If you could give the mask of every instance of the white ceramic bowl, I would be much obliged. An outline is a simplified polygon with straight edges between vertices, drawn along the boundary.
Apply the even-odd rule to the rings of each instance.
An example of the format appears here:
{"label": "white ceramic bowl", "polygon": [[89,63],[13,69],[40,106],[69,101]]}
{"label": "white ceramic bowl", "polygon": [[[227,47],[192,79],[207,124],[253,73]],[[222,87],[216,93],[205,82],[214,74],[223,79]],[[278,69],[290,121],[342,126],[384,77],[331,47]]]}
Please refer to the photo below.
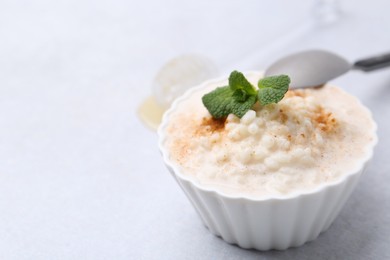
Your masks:
{"label": "white ceramic bowl", "polygon": [[226,195],[217,190],[203,187],[194,179],[181,173],[178,166],[170,158],[169,152],[164,145],[166,137],[165,132],[171,114],[176,108],[178,103],[183,102],[194,92],[211,83],[227,79],[223,77],[215,80],[208,81],[188,91],[174,102],[170,109],[166,112],[158,131],[159,139],[159,147],[166,165],[195,208],[204,223],[212,233],[223,238],[226,242],[238,245],[243,248],[252,248],[260,250],[276,249],[281,250],[302,245],[307,242],[313,240],[322,232],[329,228],[355,187],[361,175],[372,156],[374,147],[377,142],[377,137],[366,150],[366,157],[356,164],[356,168],[352,171],[347,173],[336,182],[325,184],[312,191],[281,197],[258,199],[247,197]]}

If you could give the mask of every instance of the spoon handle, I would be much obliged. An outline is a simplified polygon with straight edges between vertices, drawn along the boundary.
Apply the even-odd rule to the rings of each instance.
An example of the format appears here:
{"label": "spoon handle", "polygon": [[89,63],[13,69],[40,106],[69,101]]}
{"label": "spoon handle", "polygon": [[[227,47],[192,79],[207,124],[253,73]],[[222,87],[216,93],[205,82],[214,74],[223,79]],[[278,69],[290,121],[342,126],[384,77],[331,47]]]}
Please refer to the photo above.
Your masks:
{"label": "spoon handle", "polygon": [[386,53],[386,54],[376,56],[356,61],[353,65],[354,70],[355,69],[360,70],[367,72],[383,68],[389,66],[390,66],[390,53]]}

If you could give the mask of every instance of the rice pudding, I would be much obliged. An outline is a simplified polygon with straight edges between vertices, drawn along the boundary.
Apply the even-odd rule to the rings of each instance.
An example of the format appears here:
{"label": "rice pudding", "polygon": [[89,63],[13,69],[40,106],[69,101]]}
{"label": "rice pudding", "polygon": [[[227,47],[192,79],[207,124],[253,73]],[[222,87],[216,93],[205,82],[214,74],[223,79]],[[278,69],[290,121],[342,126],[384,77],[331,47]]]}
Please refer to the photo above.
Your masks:
{"label": "rice pudding", "polygon": [[[231,114],[224,120],[213,119],[202,103],[201,97],[217,87],[227,85],[227,80],[212,83],[194,92],[190,96],[178,103],[175,110],[170,115],[166,129],[166,140],[164,144],[169,153],[170,159],[177,165],[181,172],[203,186],[215,189],[225,194],[237,195],[258,198],[277,197],[310,191],[324,184],[334,182],[360,165],[357,163],[366,156],[367,149],[375,140],[375,124],[369,111],[354,97],[338,88],[329,86],[308,89],[290,90],[279,103],[260,107],[258,103],[241,118]],[[254,86],[260,77],[261,73],[247,73],[246,77]]]}

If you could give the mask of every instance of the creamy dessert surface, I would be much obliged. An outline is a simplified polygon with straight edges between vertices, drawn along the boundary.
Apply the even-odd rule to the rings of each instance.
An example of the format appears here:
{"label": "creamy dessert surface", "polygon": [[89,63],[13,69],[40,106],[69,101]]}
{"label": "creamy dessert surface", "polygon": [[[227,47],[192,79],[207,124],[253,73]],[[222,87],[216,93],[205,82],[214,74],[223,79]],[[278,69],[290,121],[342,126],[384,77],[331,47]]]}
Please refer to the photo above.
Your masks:
{"label": "creamy dessert surface", "polygon": [[[177,105],[176,109],[169,115],[169,122],[165,130],[166,139],[164,145],[168,152],[170,158],[178,167],[183,175],[188,175],[202,186],[213,188],[227,194],[249,196],[257,198],[288,195],[292,193],[310,191],[325,183],[336,181],[342,176],[354,170],[367,155],[367,149],[375,139],[375,125],[368,110],[359,103],[357,99],[338,88],[327,86],[317,89],[291,90],[287,92],[284,99],[278,103],[262,107],[258,103],[240,119],[232,114],[225,120],[214,120],[202,103],[201,96],[217,87],[227,85],[227,80],[210,84],[205,88],[197,91]],[[255,87],[262,74],[250,73],[245,76]]]}

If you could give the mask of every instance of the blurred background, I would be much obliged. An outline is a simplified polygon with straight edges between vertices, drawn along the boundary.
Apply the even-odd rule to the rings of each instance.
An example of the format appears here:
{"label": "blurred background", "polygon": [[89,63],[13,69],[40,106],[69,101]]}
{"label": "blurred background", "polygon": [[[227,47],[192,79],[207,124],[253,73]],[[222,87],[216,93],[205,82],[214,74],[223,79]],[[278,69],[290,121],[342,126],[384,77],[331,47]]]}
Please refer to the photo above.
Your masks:
{"label": "blurred background", "polygon": [[390,234],[390,192],[384,186],[390,179],[386,174],[390,167],[385,157],[390,141],[386,134],[390,130],[388,102],[389,98],[390,70],[383,70],[368,74],[353,71],[331,82],[359,97],[371,110],[378,123],[380,141],[371,168],[333,226],[317,240],[298,249],[263,253],[245,250],[229,245],[210,234],[203,226],[190,205],[163,165],[157,147],[157,135],[138,119],[137,110],[143,100],[154,93],[152,86],[159,71],[168,61],[183,54],[194,53],[207,58],[222,76],[232,70],[263,70],[275,60],[292,52],[316,48],[334,51],[351,61],[390,51],[390,17],[387,12],[390,2],[383,0],[360,1],[344,0],[312,0],[290,1],[284,0],[240,1],[226,0],[204,1],[155,0],[139,1],[91,1],[87,0],[49,1],[15,1],[1,0],[0,5],[0,259],[241,259],[246,258],[285,259],[385,259],[390,256],[388,247]]}

